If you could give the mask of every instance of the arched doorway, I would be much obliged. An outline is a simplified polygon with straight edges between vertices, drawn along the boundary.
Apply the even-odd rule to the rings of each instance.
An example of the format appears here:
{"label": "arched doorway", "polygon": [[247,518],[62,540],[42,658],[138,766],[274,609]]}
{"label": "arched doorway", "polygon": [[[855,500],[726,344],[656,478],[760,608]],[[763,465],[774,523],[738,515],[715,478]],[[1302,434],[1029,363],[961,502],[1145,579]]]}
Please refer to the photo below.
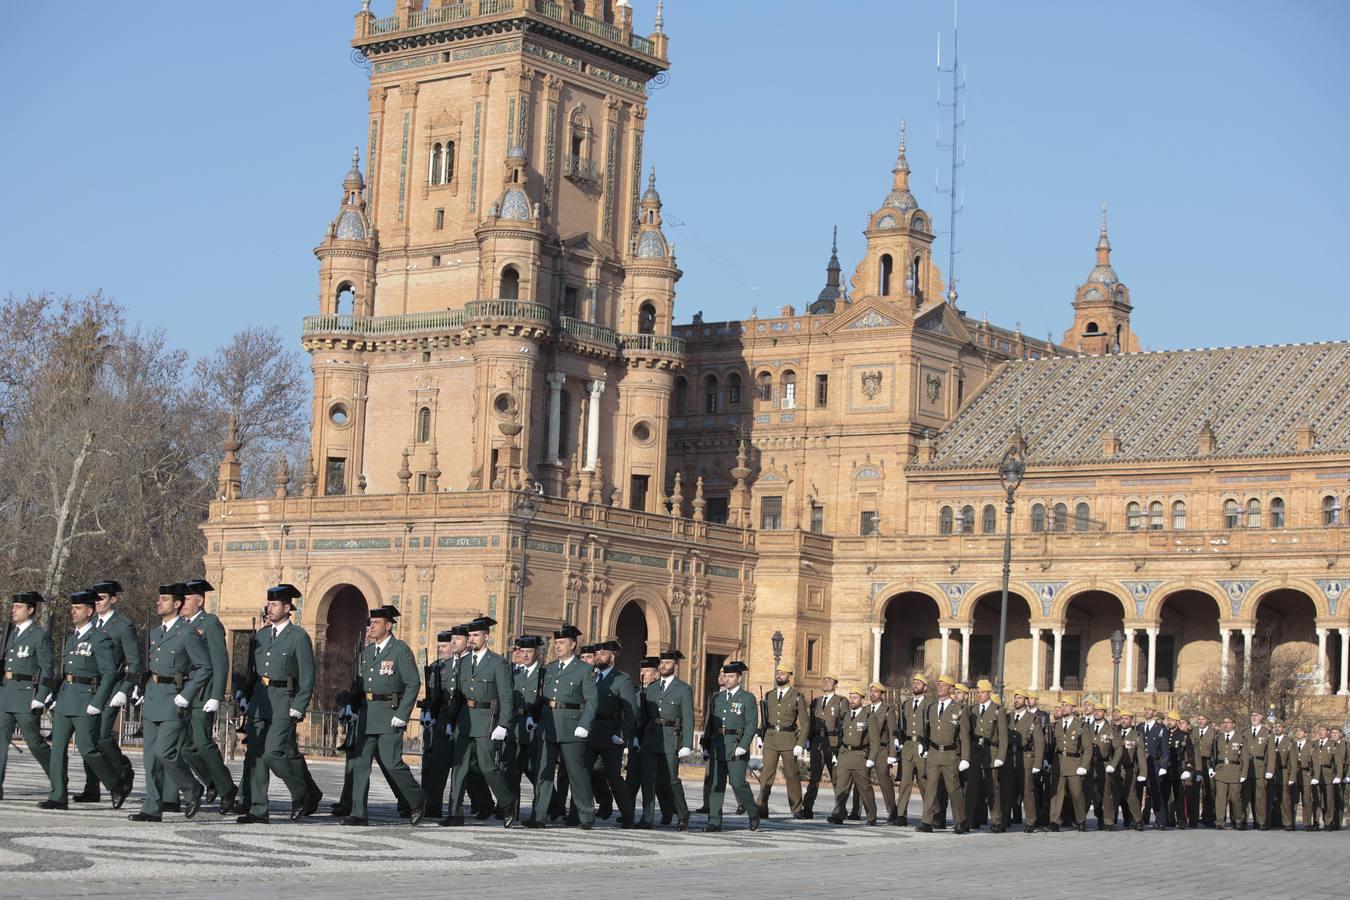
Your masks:
{"label": "arched doorway", "polygon": [[[990,592],[981,596],[972,609],[972,631],[969,655],[969,670],[966,674],[967,683],[972,684],[983,677],[995,682],[997,662],[997,648],[1000,617],[1001,593]],[[1015,686],[1029,681],[1031,663],[1030,604],[1020,595],[1010,592],[1008,596],[1007,642],[1004,674],[1006,685]]]}
{"label": "arched doorway", "polygon": [[637,684],[641,658],[645,656],[648,635],[646,615],[639,601],[628,601],[621,610],[616,620],[615,635],[621,646],[616,665],[622,671],[627,673]]}
{"label": "arched doorway", "polygon": [[1124,611],[1120,600],[1108,592],[1090,590],[1072,596],[1066,608],[1064,633],[1060,659],[1060,677],[1057,682],[1065,691],[1085,691],[1110,692],[1112,687],[1113,665],[1110,642],[1111,634],[1122,628]]}
{"label": "arched doorway", "polygon": [[317,672],[314,705],[320,709],[330,709],[336,693],[348,689],[352,681],[353,666],[359,645],[364,643],[365,627],[369,612],[368,603],[363,593],[352,584],[340,584],[331,589],[325,600],[327,613],[316,643]]}
{"label": "arched doorway", "polygon": [[1156,661],[1156,684],[1159,691],[1193,691],[1201,689],[1211,674],[1216,678],[1220,668],[1219,603],[1202,591],[1184,590],[1167,595],[1162,602]]}
{"label": "arched doorway", "polygon": [[910,677],[915,671],[923,671],[936,676],[941,664],[940,632],[938,628],[939,608],[936,600],[923,593],[908,591],[892,596],[887,602],[884,615],[884,629],[881,642],[880,679],[894,695],[897,690],[907,689]]}
{"label": "arched doorway", "polygon": [[[1284,680],[1292,679],[1307,683],[1316,689],[1313,679],[1317,668],[1316,604],[1306,593],[1296,589],[1277,589],[1260,596],[1255,614],[1255,634],[1251,651],[1249,685],[1253,691],[1264,691],[1271,679]],[[1241,646],[1240,639],[1236,645],[1240,654]]]}

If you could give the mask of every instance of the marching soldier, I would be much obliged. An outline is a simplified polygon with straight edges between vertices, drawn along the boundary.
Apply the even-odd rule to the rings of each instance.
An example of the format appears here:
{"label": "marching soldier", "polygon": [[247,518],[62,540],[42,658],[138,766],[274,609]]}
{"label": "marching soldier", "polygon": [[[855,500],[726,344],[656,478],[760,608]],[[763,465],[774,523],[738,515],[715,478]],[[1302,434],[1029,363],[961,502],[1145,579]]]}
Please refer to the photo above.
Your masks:
{"label": "marching soldier", "polygon": [[1187,827],[1188,815],[1185,805],[1187,783],[1192,779],[1195,762],[1193,747],[1187,734],[1182,728],[1179,714],[1174,711],[1167,713],[1168,775],[1161,779],[1168,804],[1167,822],[1182,831]]}
{"label": "marching soldier", "polygon": [[298,746],[297,727],[307,713],[314,689],[315,669],[312,638],[291,620],[295,600],[302,595],[293,585],[283,583],[268,589],[265,610],[266,624],[254,635],[251,646],[257,680],[246,704],[246,769],[250,774],[248,812],[235,819],[238,824],[267,823],[269,819],[268,797],[271,775],[275,774],[286,785],[292,800],[291,820],[297,820],[316,811],[322,796],[313,783]]}
{"label": "marching soldier", "polygon": [[1329,734],[1333,750],[1333,770],[1332,787],[1328,789],[1334,797],[1334,802],[1330,799],[1327,812],[1329,816],[1328,830],[1337,831],[1341,829],[1341,821],[1344,814],[1345,802],[1344,795],[1348,772],[1347,745],[1344,739],[1342,728],[1332,727]]}
{"label": "marching soldier", "polygon": [[[92,626],[96,596],[86,590],[70,594],[70,611],[73,628],[64,645],[62,682],[52,714],[52,754],[48,770],[51,789],[48,799],[37,804],[42,809],[68,809],[67,781],[69,745],[73,735],[82,757],[93,769],[97,778],[111,792],[114,809],[120,808],[131,789],[98,745],[98,729],[101,714],[117,685],[117,670],[112,639]],[[10,734],[4,734],[2,739],[8,742]]]}
{"label": "marching soldier", "polygon": [[[1286,786],[1293,804],[1301,805],[1305,832],[1315,830],[1316,824],[1312,784],[1312,743],[1305,728],[1299,727],[1294,730],[1293,740],[1287,751]],[[1293,812],[1285,825],[1287,829],[1293,825]]]}
{"label": "marching soldier", "polygon": [[971,732],[973,767],[967,783],[967,820],[976,819],[986,808],[990,810],[991,831],[996,834],[1005,832],[1000,770],[1005,766],[1009,743],[1007,719],[1000,705],[992,700],[993,684],[985,679],[977,681],[976,702],[971,711]]}
{"label": "marching soldier", "polygon": [[1329,831],[1334,830],[1337,823],[1337,805],[1333,779],[1339,777],[1340,770],[1336,756],[1336,746],[1330,738],[1330,729],[1324,724],[1318,724],[1318,739],[1313,743],[1311,755],[1311,774],[1310,783],[1313,788],[1313,798],[1320,820],[1320,827]]}
{"label": "marching soldier", "polygon": [[[654,656],[642,657],[639,667],[640,685],[637,696],[637,714],[634,733],[627,754],[627,768],[626,781],[630,792],[637,802],[640,793],[644,806],[647,801],[647,790],[643,783],[644,755],[640,750],[641,738],[646,729],[645,715],[646,695],[648,687],[658,680],[659,658]],[[661,809],[663,825],[668,825],[674,819],[674,803],[669,792],[658,790],[655,798]],[[636,828],[642,828],[640,819],[634,823]]]}
{"label": "marching soldier", "polygon": [[1223,830],[1225,816],[1235,823],[1238,830],[1246,830],[1246,824],[1242,806],[1242,785],[1247,779],[1246,773],[1250,766],[1250,747],[1234,729],[1234,722],[1231,716],[1225,716],[1221,723],[1221,731],[1216,740],[1213,759],[1214,768],[1210,773],[1216,784],[1216,830]]}
{"label": "marching soldier", "polygon": [[549,803],[558,787],[556,781],[558,770],[564,768],[577,811],[580,827],[586,831],[593,827],[595,809],[589,774],[585,764],[585,743],[596,718],[597,693],[593,668],[576,656],[577,638],[581,633],[575,626],[567,624],[554,633],[555,660],[545,668],[541,687],[543,756],[534,788],[534,800],[530,818],[523,823],[528,828],[546,828]]}
{"label": "marching soldier", "polygon": [[[118,613],[116,608],[122,587],[116,580],[99,581],[89,590],[96,595],[94,627],[112,637],[119,675],[113,694],[100,716],[99,745],[101,750],[119,772],[124,782],[129,786],[134,782],[134,773],[130,760],[121,750],[116,725],[119,713],[125,709],[135,687],[140,681],[144,665],[140,640],[133,624],[126,616]],[[101,799],[99,783],[91,767],[85,763],[85,788],[70,799],[77,803],[98,803]]]}
{"label": "marching soldier", "polygon": [[467,779],[478,772],[488,784],[505,828],[515,825],[516,796],[507,783],[498,758],[499,749],[514,725],[513,684],[512,672],[506,659],[487,647],[491,627],[497,623],[493,618],[482,616],[467,625],[468,652],[460,660],[455,670],[457,687],[451,706],[454,741],[454,765],[448,815],[437,823],[443,826],[460,826],[464,825],[463,802]]}
{"label": "marching soldier", "polygon": [[644,730],[640,740],[643,780],[643,815],[639,828],[651,828],[655,810],[655,800],[658,790],[666,790],[673,801],[677,831],[688,831],[689,812],[678,772],[679,762],[692,754],[693,710],[691,687],[676,676],[678,662],[685,657],[677,648],[661,652],[659,659],[658,678],[644,691],[643,710]]}
{"label": "marching soldier", "polygon": [[731,661],[721,668],[725,676],[724,687],[710,698],[703,733],[709,755],[708,766],[712,771],[707,832],[721,832],[724,795],[728,779],[740,806],[749,811],[749,830],[757,830],[760,823],[757,804],[746,779],[750,747],[758,728],[758,704],[753,695],[741,687],[742,674],[748,669],[742,661]]}
{"label": "marching soldier", "polygon": [[637,691],[630,677],[615,667],[615,656],[621,649],[618,640],[609,640],[596,645],[594,672],[596,695],[596,715],[585,744],[584,763],[587,773],[600,774],[620,812],[620,823],[623,828],[632,828],[634,823],[634,801],[623,777],[622,764],[625,748],[632,737],[636,723]]}
{"label": "marching soldier", "polygon": [[1167,744],[1165,727],[1157,721],[1157,711],[1154,707],[1145,706],[1145,719],[1138,727],[1143,736],[1149,766],[1146,780],[1148,799],[1142,807],[1143,818],[1146,824],[1151,812],[1154,818],[1153,829],[1164,830],[1167,816],[1166,799],[1163,787],[1163,780],[1167,773],[1169,750]]}
{"label": "marching soldier", "polygon": [[427,798],[425,816],[437,819],[441,817],[445,788],[452,762],[452,741],[448,736],[447,703],[444,673],[451,660],[451,631],[445,630],[437,633],[436,659],[428,667],[425,699],[422,716],[429,742],[424,748],[420,775],[423,791]]}
{"label": "marching soldier", "polygon": [[1038,707],[1038,695],[1035,691],[1027,690],[1027,711],[1038,720],[1046,737],[1046,756],[1042,758],[1040,769],[1035,775],[1037,812],[1037,828],[1043,828],[1048,825],[1049,817],[1051,764],[1050,755],[1051,746],[1050,735],[1051,715]]}
{"label": "marching soldier", "polygon": [[1106,707],[1094,706],[1091,718],[1085,722],[1090,731],[1091,751],[1087,782],[1091,784],[1091,795],[1098,824],[1098,830],[1105,830],[1107,826],[1106,808],[1115,802],[1111,795],[1113,771],[1108,771],[1108,766],[1114,771],[1115,742],[1118,732],[1106,718]]}
{"label": "marching soldier", "polygon": [[923,808],[926,786],[927,729],[932,701],[926,694],[928,685],[923,673],[914,673],[911,697],[899,706],[893,746],[897,749],[897,826],[908,826],[908,809],[914,787],[919,788],[921,816],[925,822]]}
{"label": "marching soldier", "polygon": [[1021,820],[1027,833],[1035,833],[1038,819],[1036,782],[1045,756],[1045,732],[1038,717],[1027,708],[1027,695],[1024,689],[1016,689],[1013,693],[1013,710],[1008,725],[1009,750],[1006,759],[1011,773],[1007,783],[1011,788],[1005,807],[1015,817],[1020,802]]}
{"label": "marching soldier", "polygon": [[513,672],[513,701],[515,721],[507,740],[507,754],[506,781],[516,799],[515,814],[519,820],[520,785],[523,775],[533,784],[537,782],[542,754],[542,743],[538,735],[538,724],[541,718],[541,695],[543,668],[539,658],[546,641],[537,635],[522,635],[514,641],[517,662]]}
{"label": "marching soldier", "polygon": [[1135,729],[1133,712],[1129,710],[1120,710],[1120,720],[1112,760],[1115,771],[1109,775],[1112,784],[1111,801],[1107,807],[1108,828],[1114,825],[1117,813],[1123,805],[1127,818],[1125,825],[1136,831],[1142,831],[1141,802],[1134,785],[1147,782],[1147,758],[1142,735]]}
{"label": "marching soldier", "polygon": [[1080,832],[1086,830],[1086,807],[1083,789],[1083,782],[1092,750],[1090,735],[1074,713],[1073,703],[1066,700],[1061,702],[1059,721],[1053,725],[1050,733],[1055,761],[1055,791],[1051,804],[1049,830],[1059,831],[1065,800],[1072,804],[1072,823]]}
{"label": "marching soldier", "polygon": [[834,675],[826,673],[822,679],[822,694],[811,700],[809,742],[806,748],[809,752],[808,786],[802,802],[803,818],[813,819],[813,809],[823,772],[828,768],[832,782],[834,778],[834,766],[832,761],[837,751],[837,723],[847,707],[845,699],[834,692],[839,681]]}
{"label": "marching soldier", "polygon": [[[896,825],[899,820],[895,792],[895,784],[891,772],[898,761],[893,743],[897,730],[897,709],[885,700],[886,688],[881,682],[874,682],[869,685],[866,710],[874,720],[878,735],[878,748],[872,758],[874,764],[870,769],[870,774],[875,776],[887,811],[887,824]],[[858,819],[858,804],[861,792],[856,786],[853,793],[853,808],[849,818]]]}
{"label": "marching soldier", "polygon": [[761,784],[757,805],[759,818],[768,818],[768,802],[781,761],[791,813],[800,819],[802,810],[802,791],[797,764],[804,754],[805,734],[810,721],[810,713],[804,696],[791,685],[793,673],[791,663],[781,662],[775,667],[775,687],[766,692],[761,703],[760,730],[764,768],[760,772]]}
{"label": "marching soldier", "polygon": [[875,766],[875,759],[882,747],[878,724],[871,711],[863,706],[864,693],[862,687],[853,687],[848,690],[848,709],[839,720],[837,726],[839,738],[834,766],[833,786],[836,798],[833,811],[826,821],[838,825],[843,825],[846,805],[851,792],[857,790],[867,817],[866,822],[870,827],[878,824],[875,798],[870,781],[870,772]]}
{"label": "marching soldier", "polygon": [[1293,745],[1293,738],[1285,734],[1285,724],[1278,720],[1272,725],[1271,764],[1274,776],[1271,783],[1273,791],[1276,791],[1279,799],[1278,808],[1281,824],[1286,831],[1294,831],[1293,800],[1291,793],[1287,788],[1286,781],[1291,773],[1297,766],[1296,762],[1291,762],[1290,751]]}
{"label": "marching soldier", "polygon": [[959,775],[969,769],[970,738],[968,717],[964,708],[951,694],[955,681],[947,675],[938,678],[937,697],[932,708],[925,733],[926,758],[925,762],[927,783],[923,821],[917,830],[931,833],[934,824],[945,811],[940,807],[939,790],[945,787],[956,823],[954,834],[966,834],[969,829],[965,819],[965,798]]}
{"label": "marching soldier", "polygon": [[[219,812],[223,815],[232,811],[238,790],[214,738],[215,718],[223,700],[229,672],[225,627],[215,615],[204,611],[205,594],[215,589],[206,580],[194,579],[187,582],[182,614],[189,629],[193,630],[206,643],[211,667],[211,677],[202,691],[193,698],[186,731],[184,754],[189,765],[207,787],[205,802],[221,797]],[[134,632],[128,624],[127,631],[134,642]]]}
{"label": "marching soldier", "polygon": [[185,753],[192,700],[212,681],[212,666],[205,636],[182,616],[186,597],[186,586],[181,583],[160,586],[156,606],[161,623],[150,632],[146,662],[146,678],[142,696],[146,791],[141,810],[127,818],[140,822],[161,822],[167,793],[172,803],[186,797],[182,809],[186,818],[193,818],[201,804],[204,792],[188,765]]}
{"label": "marching soldier", "polygon": [[3,783],[11,736],[17,724],[30,752],[46,774],[49,774],[51,747],[41,733],[40,722],[46,699],[50,697],[49,687],[54,679],[54,663],[50,635],[35,620],[38,605],[44,600],[40,593],[30,591],[12,594],[10,624],[3,644],[3,679],[0,683],[0,799],[3,799]]}
{"label": "marching soldier", "polygon": [[1242,737],[1249,746],[1249,766],[1246,772],[1246,785],[1243,791],[1244,810],[1250,807],[1255,826],[1263,831],[1268,829],[1268,814],[1269,810],[1267,784],[1274,777],[1269,756],[1271,737],[1269,729],[1265,726],[1263,714],[1254,710],[1249,714],[1250,726]]}
{"label": "marching soldier", "polygon": [[[1192,815],[1198,814],[1198,824],[1213,828],[1215,821],[1215,797],[1214,784],[1208,773],[1212,763],[1217,730],[1205,715],[1197,715],[1191,736],[1196,758],[1195,776],[1193,780],[1195,800],[1195,810]],[[1192,824],[1197,824],[1193,817]]]}

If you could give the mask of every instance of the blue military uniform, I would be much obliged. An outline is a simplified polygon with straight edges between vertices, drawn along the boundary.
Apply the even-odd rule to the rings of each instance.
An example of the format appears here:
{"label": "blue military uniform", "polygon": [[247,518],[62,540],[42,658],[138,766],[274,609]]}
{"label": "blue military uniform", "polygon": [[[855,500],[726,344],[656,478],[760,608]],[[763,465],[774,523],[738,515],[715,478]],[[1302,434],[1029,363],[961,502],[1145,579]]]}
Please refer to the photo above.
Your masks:
{"label": "blue military uniform", "polygon": [[[11,624],[5,636],[0,656],[3,660],[3,679],[0,683],[0,798],[3,798],[3,782],[10,742],[9,738],[17,725],[33,756],[47,773],[52,749],[40,731],[40,722],[44,701],[50,693],[50,683],[55,675],[50,635],[31,618],[21,626]],[[36,592],[23,592],[12,596],[11,604],[25,604],[34,616],[43,597]]]}

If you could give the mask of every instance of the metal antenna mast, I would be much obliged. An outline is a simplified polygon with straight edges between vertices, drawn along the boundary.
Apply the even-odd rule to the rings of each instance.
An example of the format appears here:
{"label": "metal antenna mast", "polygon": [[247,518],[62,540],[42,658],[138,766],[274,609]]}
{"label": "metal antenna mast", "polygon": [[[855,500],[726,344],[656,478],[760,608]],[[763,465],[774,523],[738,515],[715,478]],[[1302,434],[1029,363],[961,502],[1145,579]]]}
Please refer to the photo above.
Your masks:
{"label": "metal antenna mast", "polygon": [[965,124],[963,102],[965,87],[964,74],[960,67],[957,21],[957,0],[953,0],[953,40],[952,63],[950,68],[943,68],[941,61],[941,32],[937,36],[937,68],[939,73],[951,72],[952,80],[950,103],[943,103],[940,83],[938,91],[938,109],[951,111],[951,131],[950,144],[943,144],[941,137],[941,124],[938,128],[937,146],[940,151],[949,151],[951,155],[950,181],[947,189],[940,188],[940,177],[935,176],[935,190],[949,195],[949,249],[947,301],[955,306],[957,298],[956,255],[958,251],[956,237],[956,217],[963,211],[964,195],[958,195],[958,170],[964,167],[965,148],[960,139],[961,132]]}

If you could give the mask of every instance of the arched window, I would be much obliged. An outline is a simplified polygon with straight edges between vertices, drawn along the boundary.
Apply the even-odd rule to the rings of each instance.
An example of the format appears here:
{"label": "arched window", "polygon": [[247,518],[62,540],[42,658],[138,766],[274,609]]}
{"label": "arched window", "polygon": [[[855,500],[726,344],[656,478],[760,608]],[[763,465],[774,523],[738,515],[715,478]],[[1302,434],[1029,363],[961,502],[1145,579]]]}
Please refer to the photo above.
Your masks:
{"label": "arched window", "polygon": [[734,372],[729,375],[727,387],[727,404],[730,409],[738,408],[741,402],[741,396],[742,380],[739,374]]}
{"label": "arched window", "polygon": [[333,313],[338,315],[347,314],[355,314],[355,303],[356,297],[354,288],[350,283],[344,282],[338,288],[334,298]]}
{"label": "arched window", "polygon": [[1143,516],[1140,504],[1133,501],[1127,504],[1126,510],[1127,530],[1139,530],[1142,526],[1142,522]]}
{"label": "arched window", "polygon": [[429,163],[429,183],[435,185],[443,183],[443,145],[439,142],[435,142],[431,149]]}
{"label": "arched window", "polygon": [[425,443],[430,440],[431,424],[431,412],[429,407],[424,406],[419,409],[417,414],[416,427],[416,441],[419,443]]}
{"label": "arched window", "polygon": [[705,381],[705,414],[710,415],[717,415],[721,410],[721,395],[719,389],[719,383],[716,375],[708,375]]}
{"label": "arched window", "polygon": [[1224,501],[1223,508],[1224,528],[1231,529],[1238,527],[1240,520],[1239,506],[1236,500],[1231,498]]}
{"label": "arched window", "polygon": [[1074,530],[1077,532],[1085,532],[1089,530],[1090,520],[1090,509],[1088,503],[1081,502],[1076,505],[1074,515]]}
{"label": "arched window", "polygon": [[687,413],[688,387],[687,380],[683,377],[679,377],[675,380],[673,399],[673,415],[676,417],[684,417]]}
{"label": "arched window", "polygon": [[520,276],[518,270],[513,266],[506,266],[502,271],[500,278],[499,298],[512,300],[519,299],[519,292]]}
{"label": "arched window", "polygon": [[1044,532],[1046,528],[1046,510],[1044,505],[1037,503],[1031,507],[1031,512],[1030,525],[1031,531],[1037,533]]}
{"label": "arched window", "polygon": [[939,522],[939,533],[943,535],[949,535],[953,533],[953,511],[951,507],[947,506],[943,506],[940,511]]}
{"label": "arched window", "polygon": [[1269,505],[1270,523],[1270,527],[1283,529],[1282,528],[1286,527],[1285,516],[1285,503],[1282,498],[1272,498]]}
{"label": "arched window", "polygon": [[795,372],[788,370],[783,373],[782,378],[781,408],[786,409],[795,409],[795,397],[796,379]]}
{"label": "arched window", "polygon": [[1067,505],[1063,503],[1056,503],[1053,508],[1052,530],[1059,532],[1063,532],[1067,530],[1068,524],[1068,512]]}
{"label": "arched window", "polygon": [[442,183],[448,184],[453,180],[455,167],[455,141],[446,141],[443,152],[442,175],[443,179]]}
{"label": "arched window", "polygon": [[985,505],[982,512],[981,532],[987,534],[992,534],[997,532],[997,513],[996,508],[992,505]]}
{"label": "arched window", "polygon": [[643,303],[640,307],[638,317],[638,330],[640,334],[653,334],[655,330],[656,320],[656,310],[654,305],[649,301]]}
{"label": "arched window", "polygon": [[1161,501],[1154,501],[1149,504],[1149,522],[1148,526],[1149,530],[1164,530],[1164,507]]}
{"label": "arched window", "polygon": [[1094,321],[1087,322],[1086,331],[1087,334],[1099,334],[1099,329],[1098,324]]}
{"label": "arched window", "polygon": [[974,533],[975,525],[975,510],[973,506],[968,505],[962,507],[959,520],[960,524],[960,533],[967,534]]}
{"label": "arched window", "polygon": [[[922,257],[916,254],[912,260],[909,280],[911,292],[918,302],[922,302],[923,297],[921,277],[920,278]],[[921,227],[921,219],[915,219],[916,227]]]}
{"label": "arched window", "polygon": [[1262,527],[1262,506],[1261,501],[1257,498],[1251,498],[1247,501],[1246,510],[1246,527],[1251,528],[1258,528]]}
{"label": "arched window", "polygon": [[1328,495],[1323,498],[1321,507],[1322,513],[1323,525],[1332,526],[1340,524],[1340,506],[1337,497]]}
{"label": "arched window", "polygon": [[880,258],[880,270],[878,292],[880,296],[888,296],[890,293],[890,289],[893,267],[893,261],[890,254],[883,254]]}
{"label": "arched window", "polygon": [[1186,530],[1187,524],[1187,517],[1186,502],[1178,500],[1172,503],[1172,528],[1179,531]]}
{"label": "arched window", "polygon": [[763,402],[771,402],[773,397],[773,384],[772,375],[766,371],[760,373],[757,378],[757,384],[759,395],[759,399]]}

